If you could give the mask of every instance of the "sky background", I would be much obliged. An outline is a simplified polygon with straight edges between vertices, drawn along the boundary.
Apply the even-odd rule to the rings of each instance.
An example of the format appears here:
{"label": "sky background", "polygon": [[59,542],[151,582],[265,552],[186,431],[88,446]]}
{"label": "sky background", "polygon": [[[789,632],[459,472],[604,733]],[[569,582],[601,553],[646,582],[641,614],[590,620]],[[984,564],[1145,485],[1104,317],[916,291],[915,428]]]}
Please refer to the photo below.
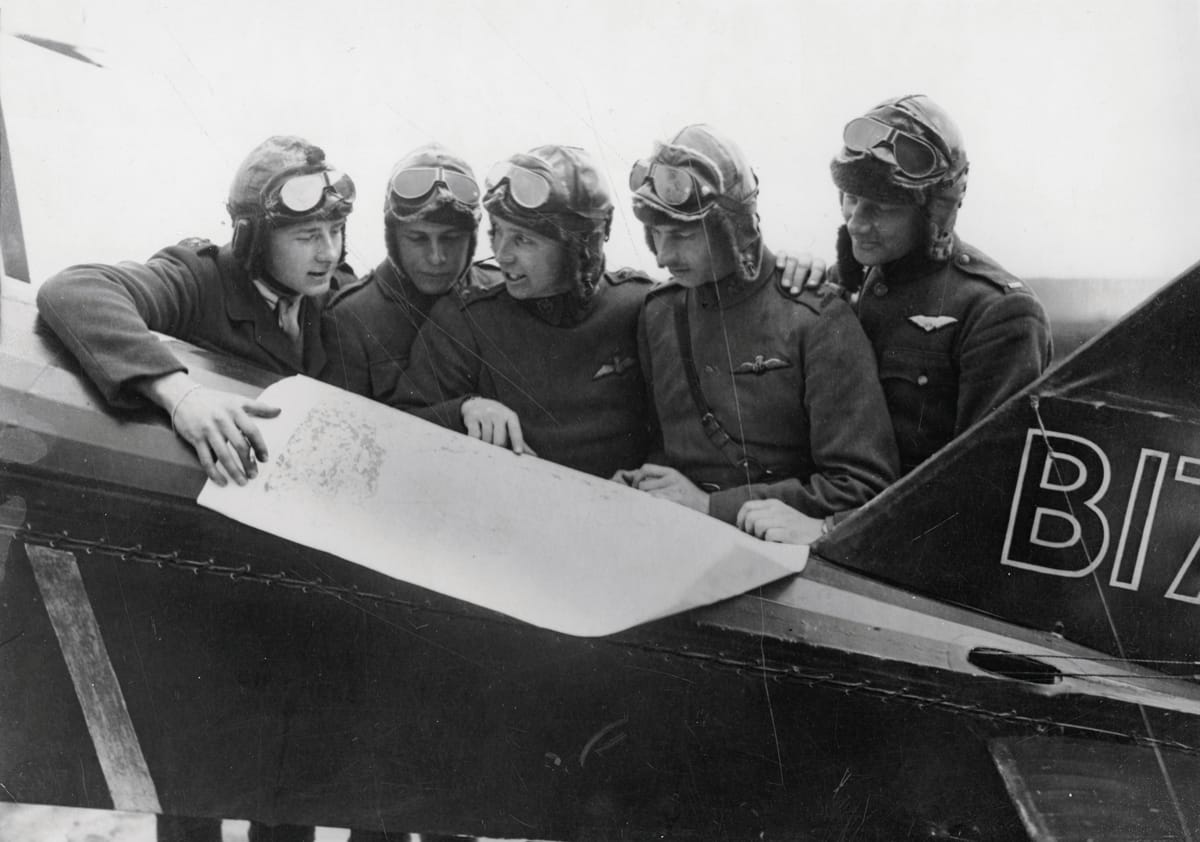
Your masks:
{"label": "sky background", "polygon": [[[1191,0],[1058,0],[856,0],[842,1],[490,0],[293,2],[148,0],[6,0],[0,13],[0,86],[33,275],[39,280],[72,262],[141,259],[186,235],[228,239],[224,200],[232,173],[246,152],[270,134],[300,134],[326,148],[329,160],[355,177],[360,199],[349,227],[350,262],[363,273],[383,257],[381,201],[390,164],[414,146],[436,139],[469,159],[481,180],[496,160],[546,142],[578,144],[591,151],[607,172],[618,210],[608,253],[610,264],[655,268],[629,207],[628,170],[634,161],[688,122],[709,122],[740,143],[761,178],[760,210],[768,244],[831,257],[839,214],[828,167],[846,121],[889,96],[922,91],[941,103],[960,124],[972,164],[970,184],[958,232],[1020,276],[1109,280],[1079,306],[1122,311],[1200,258],[1200,154],[1200,4]],[[16,32],[78,43],[103,69],[76,62],[13,37]]]}

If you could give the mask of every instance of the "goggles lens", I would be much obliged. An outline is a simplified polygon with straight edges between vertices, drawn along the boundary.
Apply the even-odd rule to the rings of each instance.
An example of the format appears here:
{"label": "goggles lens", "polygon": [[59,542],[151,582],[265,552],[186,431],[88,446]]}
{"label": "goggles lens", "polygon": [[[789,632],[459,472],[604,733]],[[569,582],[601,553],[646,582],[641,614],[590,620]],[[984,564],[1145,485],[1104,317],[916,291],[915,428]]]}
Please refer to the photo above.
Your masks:
{"label": "goggles lens", "polygon": [[717,196],[717,191],[702,177],[689,168],[678,167],[642,159],[635,163],[631,171],[629,184],[631,191],[636,191],[649,181],[656,196],[668,205],[679,208],[691,202],[698,208],[707,198]]}
{"label": "goggles lens", "polygon": [[458,172],[438,167],[413,167],[397,173],[391,181],[391,189],[400,199],[410,202],[426,197],[438,184],[443,184],[455,199],[464,204],[473,205],[478,202],[480,194],[477,183],[470,177]]}
{"label": "goggles lens", "polygon": [[868,117],[859,117],[846,124],[843,136],[845,146],[852,151],[873,154],[875,149],[881,146],[889,147],[897,167],[905,174],[914,178],[921,178],[930,175],[937,167],[938,157],[933,147],[920,138]]}
{"label": "goggles lens", "polygon": [[304,214],[312,212],[326,203],[328,195],[334,202],[354,202],[355,190],[353,182],[348,175],[336,170],[327,170],[320,172],[301,175],[290,178],[281,185],[277,194],[277,204],[286,212],[293,214]]}
{"label": "goggles lens", "polygon": [[552,191],[550,182],[541,174],[507,162],[500,162],[492,169],[487,178],[486,185],[489,192],[493,190],[506,180],[509,186],[509,194],[517,204],[527,209],[532,210],[542,207],[549,199]]}

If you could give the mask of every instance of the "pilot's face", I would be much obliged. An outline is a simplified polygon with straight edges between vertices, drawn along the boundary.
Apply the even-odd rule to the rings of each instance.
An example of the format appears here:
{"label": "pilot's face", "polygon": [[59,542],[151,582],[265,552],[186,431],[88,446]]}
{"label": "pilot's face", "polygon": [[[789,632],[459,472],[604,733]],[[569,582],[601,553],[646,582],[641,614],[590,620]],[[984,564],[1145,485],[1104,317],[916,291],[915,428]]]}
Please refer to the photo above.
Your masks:
{"label": "pilot's face", "polygon": [[342,251],[345,221],[314,220],[269,230],[264,260],[266,270],[277,282],[301,295],[318,295],[328,291]]}
{"label": "pilot's face", "polygon": [[725,237],[719,235],[699,222],[672,222],[647,226],[655,248],[657,266],[667,269],[674,280],[684,287],[693,288],[721,279],[735,270],[736,262]]}
{"label": "pilot's face", "polygon": [[472,231],[446,224],[418,221],[397,224],[395,230],[400,267],[422,293],[429,295],[440,295],[448,291],[463,273],[471,256],[468,252]]}
{"label": "pilot's face", "polygon": [[854,258],[864,266],[874,266],[888,263],[903,257],[923,243],[926,221],[920,209],[914,205],[885,203],[848,193],[842,193],[841,209],[852,243]]}
{"label": "pilot's face", "polygon": [[500,265],[508,293],[515,299],[532,299],[548,297],[572,289],[575,280],[564,276],[563,270],[565,250],[563,245],[528,228],[514,224],[498,217],[491,216],[491,242],[496,261]]}

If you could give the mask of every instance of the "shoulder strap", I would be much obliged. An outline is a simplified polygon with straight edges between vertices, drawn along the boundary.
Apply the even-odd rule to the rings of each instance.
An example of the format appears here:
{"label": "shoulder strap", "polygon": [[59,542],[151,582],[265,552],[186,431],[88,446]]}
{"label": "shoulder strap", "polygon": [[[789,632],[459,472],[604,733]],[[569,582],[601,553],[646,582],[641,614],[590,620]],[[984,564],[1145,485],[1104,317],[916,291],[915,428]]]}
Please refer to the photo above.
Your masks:
{"label": "shoulder strap", "polygon": [[688,296],[685,295],[674,313],[674,324],[680,356],[693,402],[700,413],[700,420],[706,435],[714,445],[733,466],[742,469],[749,469],[753,481],[766,477],[772,473],[746,452],[744,443],[727,432],[712,410],[703,393],[695,364],[690,335],[690,320],[688,312]]}

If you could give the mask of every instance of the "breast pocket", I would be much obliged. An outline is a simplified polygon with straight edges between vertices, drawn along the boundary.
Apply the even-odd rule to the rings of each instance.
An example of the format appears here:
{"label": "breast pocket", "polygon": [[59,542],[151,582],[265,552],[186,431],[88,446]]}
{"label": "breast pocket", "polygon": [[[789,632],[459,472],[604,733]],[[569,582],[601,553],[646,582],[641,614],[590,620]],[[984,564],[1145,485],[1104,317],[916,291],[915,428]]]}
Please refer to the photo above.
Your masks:
{"label": "breast pocket", "polygon": [[950,356],[944,353],[910,348],[894,348],[886,351],[880,362],[879,376],[884,385],[933,393],[953,392],[957,391],[957,373]]}

